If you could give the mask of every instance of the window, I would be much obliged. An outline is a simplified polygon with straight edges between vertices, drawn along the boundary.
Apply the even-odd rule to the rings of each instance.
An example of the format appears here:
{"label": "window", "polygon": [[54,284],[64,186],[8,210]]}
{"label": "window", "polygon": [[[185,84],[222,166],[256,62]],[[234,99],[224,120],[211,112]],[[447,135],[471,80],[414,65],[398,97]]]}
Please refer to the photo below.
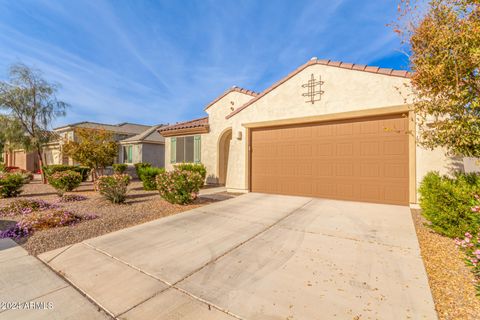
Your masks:
{"label": "window", "polygon": [[132,163],[133,161],[132,156],[133,150],[133,146],[131,145],[126,145],[128,146],[123,146],[123,163]]}
{"label": "window", "polygon": [[201,148],[200,137],[198,134],[197,136],[175,137],[171,139],[171,150],[170,154],[171,158],[171,163],[193,162],[200,163],[200,158]]}

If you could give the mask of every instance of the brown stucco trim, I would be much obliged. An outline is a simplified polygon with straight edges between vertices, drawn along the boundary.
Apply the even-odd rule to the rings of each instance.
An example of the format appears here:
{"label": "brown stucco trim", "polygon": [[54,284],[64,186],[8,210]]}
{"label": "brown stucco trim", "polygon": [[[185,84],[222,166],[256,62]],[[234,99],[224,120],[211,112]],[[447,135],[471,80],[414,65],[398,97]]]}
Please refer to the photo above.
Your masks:
{"label": "brown stucco trim", "polygon": [[416,179],[417,175],[416,170],[416,147],[417,143],[416,138],[416,119],[415,114],[413,110],[409,110],[408,114],[409,136],[409,201],[411,205],[417,203],[417,186]]}
{"label": "brown stucco trim", "polygon": [[214,100],[207,105],[204,109],[205,110],[206,110],[223,98],[227,95],[232,92],[236,92],[246,94],[255,97],[259,95],[260,94],[251,90],[246,89],[235,86],[226,91]]}
{"label": "brown stucco trim", "polygon": [[237,114],[252,104],[260,99],[264,96],[290,79],[308,67],[314,65],[322,65],[341,68],[344,69],[359,71],[373,73],[390,76],[406,78],[411,78],[411,73],[407,71],[375,67],[365,65],[361,65],[329,60],[321,60],[315,59],[309,61],[292,72],[265,90],[254,98],[244,104],[226,116],[226,120]]}

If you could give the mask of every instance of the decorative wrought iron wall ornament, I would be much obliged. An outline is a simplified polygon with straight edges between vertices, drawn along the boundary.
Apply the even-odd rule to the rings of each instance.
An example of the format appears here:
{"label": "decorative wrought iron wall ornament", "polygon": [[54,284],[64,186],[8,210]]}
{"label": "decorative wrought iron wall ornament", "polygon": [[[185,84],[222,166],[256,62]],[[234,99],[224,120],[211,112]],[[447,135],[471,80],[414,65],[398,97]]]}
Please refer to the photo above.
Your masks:
{"label": "decorative wrought iron wall ornament", "polygon": [[321,95],[325,92],[323,91],[322,90],[322,86],[325,82],[321,80],[321,76],[319,76],[318,80],[316,80],[313,73],[312,73],[310,78],[306,84],[302,84],[302,88],[307,88],[307,92],[302,94],[302,96],[310,98],[304,102],[309,103],[315,104],[313,103],[316,101],[320,101],[321,99]]}

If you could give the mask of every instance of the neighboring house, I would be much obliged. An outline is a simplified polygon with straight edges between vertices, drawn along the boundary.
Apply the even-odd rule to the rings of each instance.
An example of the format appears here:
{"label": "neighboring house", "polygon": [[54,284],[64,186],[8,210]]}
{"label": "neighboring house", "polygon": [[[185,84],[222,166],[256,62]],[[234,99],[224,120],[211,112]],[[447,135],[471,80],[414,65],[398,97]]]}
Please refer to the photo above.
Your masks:
{"label": "neighboring house", "polygon": [[16,149],[18,150],[5,151],[3,154],[3,161],[6,166],[12,167],[16,167],[33,172],[39,172],[39,161],[38,156],[36,152],[26,152],[22,149]]}
{"label": "neighboring house", "polygon": [[[45,145],[44,152],[45,162],[48,164],[65,164],[70,165],[75,164],[73,159],[63,156],[61,151],[62,145],[66,140],[75,140],[75,129],[79,128],[83,128],[105,130],[113,133],[114,140],[119,143],[119,151],[118,156],[115,162],[132,164],[138,162],[143,162],[147,161],[156,166],[162,166],[164,162],[164,138],[158,134],[157,130],[162,125],[152,126],[128,123],[123,123],[115,125],[106,124],[91,122],[80,122],[53,129],[60,136],[57,140]],[[127,150],[127,158],[123,153]]]}
{"label": "neighboring house", "polygon": [[[158,167],[163,167],[165,158],[164,153],[164,138],[157,132],[163,125],[150,126],[146,125],[127,123],[123,123],[115,125],[90,122],[80,122],[56,128],[48,134],[54,135],[51,142],[44,145],[43,150],[44,161],[46,165],[58,164],[71,165],[77,164],[70,158],[62,155],[62,146],[66,140],[75,140],[75,129],[79,128],[102,129],[113,133],[113,138],[119,145],[119,150],[117,158],[115,162],[120,163],[133,164],[139,162],[146,162]],[[21,149],[4,152],[4,161],[7,166],[13,166],[35,172],[39,170],[39,164],[38,157],[35,152],[26,152]]]}
{"label": "neighboring house", "polygon": [[164,162],[165,158],[164,153],[164,138],[160,135],[158,131],[163,125],[156,125],[158,126],[153,126],[141,133],[126,139],[119,141],[121,148],[119,156],[119,162],[121,163],[132,164],[142,162],[146,162],[151,164],[156,167],[164,167]]}
{"label": "neighboring house", "polygon": [[402,71],[313,58],[260,94],[234,86],[205,107],[207,117],[160,128],[159,132],[166,138],[165,149],[165,167],[170,170],[178,162],[202,162],[207,168],[207,182],[225,184],[228,191],[243,192],[259,192],[405,205],[417,202],[417,186],[427,171],[436,170],[446,174],[451,166],[442,150],[428,151],[416,145],[415,136],[416,128],[414,114],[409,109],[411,94],[408,87],[410,74],[406,71]]}
{"label": "neighboring house", "polygon": [[[39,172],[40,168],[40,163],[38,155],[36,151],[27,151],[23,149],[11,149],[6,145],[3,154],[3,161],[4,165],[11,167],[16,167],[33,172]],[[43,133],[45,135],[45,139],[57,139],[58,137],[55,132],[47,131]]]}

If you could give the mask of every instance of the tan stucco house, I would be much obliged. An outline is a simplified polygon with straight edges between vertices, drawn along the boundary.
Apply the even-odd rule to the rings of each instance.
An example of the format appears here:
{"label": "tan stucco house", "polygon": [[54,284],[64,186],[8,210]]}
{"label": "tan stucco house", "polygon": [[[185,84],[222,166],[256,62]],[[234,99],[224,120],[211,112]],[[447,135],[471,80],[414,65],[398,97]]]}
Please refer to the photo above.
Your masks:
{"label": "tan stucco house", "polygon": [[108,124],[85,121],[83,122],[75,123],[56,128],[53,131],[59,138],[44,146],[44,156],[46,164],[65,164],[70,165],[75,164],[72,158],[62,156],[62,146],[65,141],[76,139],[75,134],[75,129],[80,128],[96,129],[109,131],[113,134],[113,138],[119,145],[118,155],[115,162],[121,163],[132,164],[139,162],[148,162],[155,166],[163,167],[164,163],[164,138],[156,131],[163,125],[158,125],[152,126],[132,123]]}
{"label": "tan stucco house", "polygon": [[230,89],[205,107],[206,117],[161,128],[159,132],[165,137],[165,167],[170,170],[178,162],[202,162],[207,168],[207,182],[225,184],[229,191],[240,192],[258,192],[407,205],[417,202],[417,186],[427,171],[436,170],[445,173],[449,170],[449,163],[442,150],[428,151],[417,146],[415,138],[416,127],[414,114],[409,109],[412,95],[409,91],[410,75],[407,71],[394,70],[313,58],[261,93],[235,87]]}

